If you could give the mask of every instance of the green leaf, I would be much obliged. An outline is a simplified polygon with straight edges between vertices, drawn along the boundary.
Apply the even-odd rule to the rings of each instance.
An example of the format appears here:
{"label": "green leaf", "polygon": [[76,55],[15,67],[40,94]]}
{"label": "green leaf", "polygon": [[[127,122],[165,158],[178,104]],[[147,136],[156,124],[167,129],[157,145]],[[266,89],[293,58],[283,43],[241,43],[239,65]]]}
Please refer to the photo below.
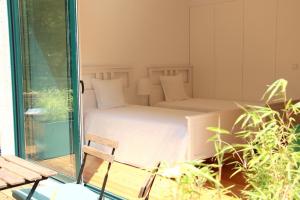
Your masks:
{"label": "green leaf", "polygon": [[207,130],[209,130],[209,131],[221,134],[229,134],[231,133],[227,130],[221,128],[215,127],[208,127]]}

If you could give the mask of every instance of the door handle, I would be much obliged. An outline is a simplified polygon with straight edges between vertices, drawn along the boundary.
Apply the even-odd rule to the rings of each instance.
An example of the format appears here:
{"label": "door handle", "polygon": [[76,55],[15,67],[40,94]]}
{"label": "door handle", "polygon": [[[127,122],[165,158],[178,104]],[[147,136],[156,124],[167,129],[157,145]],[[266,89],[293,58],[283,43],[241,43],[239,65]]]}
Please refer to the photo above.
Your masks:
{"label": "door handle", "polygon": [[81,93],[84,94],[85,89],[84,84],[85,83],[81,80],[80,79],[81,89]]}

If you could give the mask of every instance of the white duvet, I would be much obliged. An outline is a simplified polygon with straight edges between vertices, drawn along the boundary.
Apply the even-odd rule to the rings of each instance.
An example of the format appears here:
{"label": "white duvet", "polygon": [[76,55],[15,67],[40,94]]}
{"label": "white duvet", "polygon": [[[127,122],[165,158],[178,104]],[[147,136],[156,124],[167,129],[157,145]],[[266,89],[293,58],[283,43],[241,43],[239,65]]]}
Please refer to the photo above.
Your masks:
{"label": "white duvet", "polygon": [[152,167],[159,161],[164,161],[171,162],[183,160],[186,158],[187,150],[187,123],[186,116],[197,115],[201,113],[197,112],[152,107],[132,105],[105,110],[99,110],[95,109],[88,112],[85,117],[85,133],[90,133],[115,140],[119,142],[119,146],[115,153],[115,157],[117,161],[140,167]]}
{"label": "white duvet", "polygon": [[179,101],[175,101],[169,102],[165,101],[157,103],[155,106],[158,107],[168,108],[172,109],[189,110],[203,112],[213,112],[217,111],[230,110],[238,108],[237,104],[242,105],[261,105],[261,103],[259,102],[239,102],[227,100],[212,99],[196,98],[190,98],[190,99]]}

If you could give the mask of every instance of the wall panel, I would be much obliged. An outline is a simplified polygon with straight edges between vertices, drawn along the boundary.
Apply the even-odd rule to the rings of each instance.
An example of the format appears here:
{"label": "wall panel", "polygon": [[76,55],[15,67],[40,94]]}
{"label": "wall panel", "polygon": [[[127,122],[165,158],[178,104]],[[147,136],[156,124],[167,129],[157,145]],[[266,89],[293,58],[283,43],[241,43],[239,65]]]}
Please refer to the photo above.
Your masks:
{"label": "wall panel", "polygon": [[259,100],[266,88],[266,85],[271,83],[275,78],[275,65],[276,33],[276,14],[277,4],[276,0],[245,0],[245,26],[244,34],[245,39],[244,42],[244,72],[243,76],[244,82],[244,99],[249,100]]}
{"label": "wall panel", "polygon": [[214,30],[214,22],[213,17],[214,6],[202,6],[200,7],[194,7],[190,9],[190,59],[193,64],[194,68],[194,85],[198,87],[194,87],[194,96],[201,97],[215,98],[215,77],[214,52],[214,40],[213,36]]}
{"label": "wall panel", "polygon": [[277,57],[276,78],[284,78],[289,81],[288,88],[288,96],[295,98],[300,98],[300,90],[299,86],[300,80],[300,27],[300,14],[299,10],[300,6],[300,0],[279,0],[278,19],[278,43]]}
{"label": "wall panel", "polygon": [[232,2],[217,4],[215,7],[215,54],[216,76],[216,98],[221,99],[242,99],[242,61],[243,39],[243,5],[242,1],[232,1]]}
{"label": "wall panel", "polygon": [[[298,10],[300,7],[300,0],[192,0],[190,19],[191,23],[190,34],[190,44],[191,64],[195,66],[197,71],[195,79],[195,90],[203,97],[227,99],[234,99],[252,101],[258,101],[261,97],[265,90],[267,85],[271,83],[278,78],[284,78],[288,80],[288,96],[295,98],[300,98],[299,82],[300,72],[300,13]],[[207,14],[208,7],[212,9],[212,14]]]}

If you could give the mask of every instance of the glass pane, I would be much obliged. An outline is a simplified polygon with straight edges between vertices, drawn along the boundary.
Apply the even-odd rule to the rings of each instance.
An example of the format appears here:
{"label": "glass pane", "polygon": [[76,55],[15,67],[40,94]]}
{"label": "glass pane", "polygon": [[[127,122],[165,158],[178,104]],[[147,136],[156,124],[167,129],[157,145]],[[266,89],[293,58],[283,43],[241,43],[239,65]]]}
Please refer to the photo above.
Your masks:
{"label": "glass pane", "polygon": [[65,175],[75,177],[75,160],[73,146],[73,129],[72,131],[73,124],[71,74],[68,42],[67,5],[65,0],[45,0],[41,1],[33,0],[19,0],[20,4],[21,36],[22,49],[23,75],[24,126],[25,150],[26,158],[39,163],[60,172]]}

